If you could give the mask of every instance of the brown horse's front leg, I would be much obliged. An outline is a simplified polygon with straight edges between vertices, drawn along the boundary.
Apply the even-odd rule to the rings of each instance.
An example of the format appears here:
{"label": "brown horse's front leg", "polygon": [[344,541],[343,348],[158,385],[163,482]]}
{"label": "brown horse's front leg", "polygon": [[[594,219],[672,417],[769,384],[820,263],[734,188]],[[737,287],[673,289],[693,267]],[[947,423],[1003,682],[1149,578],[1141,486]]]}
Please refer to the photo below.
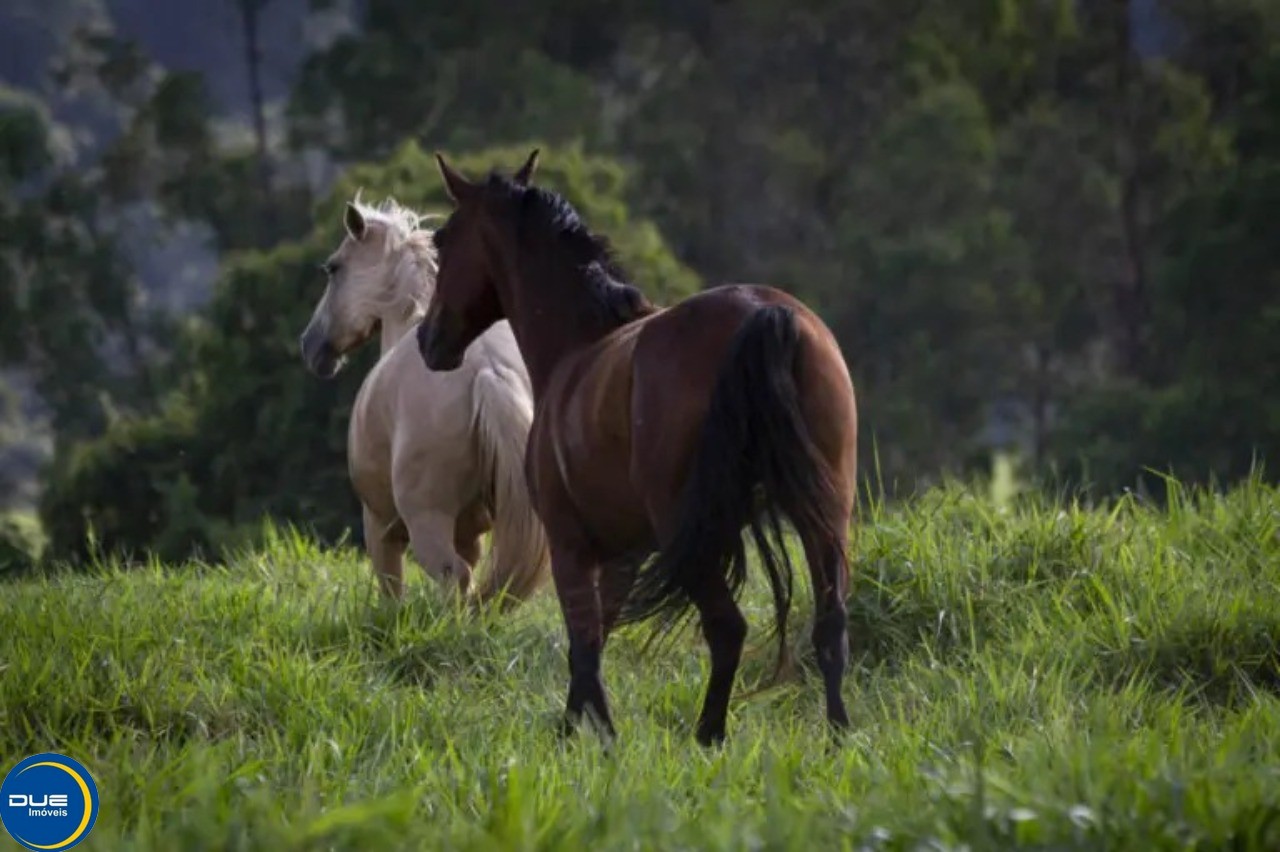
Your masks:
{"label": "brown horse's front leg", "polygon": [[601,673],[601,666],[604,634],[601,603],[595,581],[598,569],[595,563],[579,554],[553,547],[551,552],[553,579],[568,633],[570,682],[565,715],[565,731],[572,731],[586,714],[609,740],[616,735],[608,708]]}

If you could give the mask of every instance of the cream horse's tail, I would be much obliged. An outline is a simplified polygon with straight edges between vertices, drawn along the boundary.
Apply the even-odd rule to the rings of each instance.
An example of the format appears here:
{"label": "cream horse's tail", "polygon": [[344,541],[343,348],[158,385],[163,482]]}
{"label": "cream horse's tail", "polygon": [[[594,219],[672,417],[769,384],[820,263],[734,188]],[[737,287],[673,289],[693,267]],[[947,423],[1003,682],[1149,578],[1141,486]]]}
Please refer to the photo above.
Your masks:
{"label": "cream horse's tail", "polygon": [[528,435],[533,415],[533,402],[526,383],[515,372],[504,366],[493,364],[481,367],[474,381],[474,418],[483,475],[492,484],[493,504],[493,533],[484,571],[475,595],[480,603],[502,596],[509,605],[528,599],[545,581],[549,573],[549,553],[545,531],[534,510],[525,480],[524,463]]}

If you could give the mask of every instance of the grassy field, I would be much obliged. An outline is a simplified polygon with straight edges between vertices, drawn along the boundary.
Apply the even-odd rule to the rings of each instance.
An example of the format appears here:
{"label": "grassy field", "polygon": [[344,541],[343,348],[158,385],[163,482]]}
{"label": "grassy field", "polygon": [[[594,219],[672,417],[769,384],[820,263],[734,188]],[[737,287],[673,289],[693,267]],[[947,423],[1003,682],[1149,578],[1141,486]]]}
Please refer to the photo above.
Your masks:
{"label": "grassy field", "polygon": [[[766,593],[756,582],[745,600],[753,632],[723,751],[704,751],[691,741],[706,665],[702,643],[692,630],[645,654],[643,629],[624,632],[609,649],[605,673],[622,739],[608,755],[590,735],[564,743],[554,733],[566,686],[565,641],[551,592],[509,618],[460,618],[422,585],[400,610],[377,605],[366,567],[354,552],[322,552],[300,537],[279,533],[263,548],[215,566],[190,565],[30,578],[0,585],[0,772],[33,751],[59,750],[87,764],[101,789],[101,815],[83,849],[951,849],[1280,849],[1280,491],[1253,482],[1224,496],[1178,494],[1165,511],[1129,502],[1090,511],[1035,499],[1001,510],[958,489],[936,491],[891,511],[868,507],[859,528],[851,609],[854,664],[845,690],[856,729],[838,749],[824,736],[819,681],[812,672],[750,695],[773,671]],[[811,609],[806,590],[793,623],[804,634]]]}

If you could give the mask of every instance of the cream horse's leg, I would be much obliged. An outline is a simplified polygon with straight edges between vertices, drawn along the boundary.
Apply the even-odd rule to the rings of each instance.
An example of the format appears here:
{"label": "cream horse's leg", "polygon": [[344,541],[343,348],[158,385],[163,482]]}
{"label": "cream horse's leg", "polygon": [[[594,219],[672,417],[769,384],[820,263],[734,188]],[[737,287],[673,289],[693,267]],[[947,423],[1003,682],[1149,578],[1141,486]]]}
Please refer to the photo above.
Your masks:
{"label": "cream horse's leg", "polygon": [[464,440],[470,440],[469,417],[466,409],[448,398],[438,400],[437,418],[428,432],[421,418],[404,418],[416,431],[407,433],[394,444],[391,484],[395,510],[406,526],[414,559],[427,575],[444,587],[465,595],[471,583],[472,564],[455,545],[456,532],[470,533],[470,529],[459,530],[459,522],[479,496],[474,458]]}
{"label": "cream horse's leg", "polygon": [[455,516],[453,512],[430,508],[417,510],[410,516],[405,517],[405,523],[409,533],[410,546],[415,560],[428,576],[447,588],[453,587],[460,593],[466,593],[471,577],[471,565],[454,547]]}
{"label": "cream horse's leg", "polygon": [[366,548],[371,560],[374,575],[378,582],[379,589],[383,596],[395,599],[401,599],[403,595],[403,555],[407,543],[397,523],[392,529],[393,522],[383,522],[366,507],[363,510],[363,523]]}
{"label": "cream horse's leg", "polygon": [[481,559],[481,536],[492,528],[492,519],[489,509],[482,500],[477,500],[459,514],[456,520],[454,535],[454,546],[461,557],[474,567]]}
{"label": "cream horse's leg", "polygon": [[459,468],[449,469],[437,464],[430,474],[423,476],[420,462],[411,469],[397,470],[393,485],[396,508],[408,531],[409,543],[415,560],[428,576],[447,588],[452,587],[462,594],[467,591],[471,578],[471,564],[455,547],[455,534],[460,516],[468,506],[468,501],[458,496],[466,493],[467,471]]}

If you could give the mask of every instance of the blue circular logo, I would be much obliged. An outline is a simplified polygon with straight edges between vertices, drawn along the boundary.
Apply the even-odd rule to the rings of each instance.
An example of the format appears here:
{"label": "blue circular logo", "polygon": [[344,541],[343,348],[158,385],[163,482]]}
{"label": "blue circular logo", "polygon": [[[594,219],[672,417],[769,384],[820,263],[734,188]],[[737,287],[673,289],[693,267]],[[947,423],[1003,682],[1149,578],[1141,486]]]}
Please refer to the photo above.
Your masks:
{"label": "blue circular logo", "polygon": [[0,818],[6,831],[20,844],[29,850],[65,850],[75,846],[89,834],[96,820],[99,806],[98,791],[90,773],[77,761],[57,753],[42,753],[25,758],[10,771],[0,786]]}

